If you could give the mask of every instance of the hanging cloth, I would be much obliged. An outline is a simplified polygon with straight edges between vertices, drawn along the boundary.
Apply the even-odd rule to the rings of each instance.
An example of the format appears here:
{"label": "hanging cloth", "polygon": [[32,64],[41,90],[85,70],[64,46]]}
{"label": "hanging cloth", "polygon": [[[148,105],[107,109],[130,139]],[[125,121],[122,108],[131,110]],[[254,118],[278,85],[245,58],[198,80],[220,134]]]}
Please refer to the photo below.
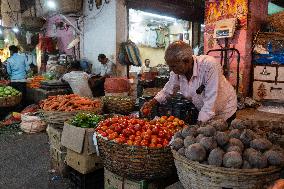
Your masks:
{"label": "hanging cloth", "polygon": [[139,50],[135,43],[133,43],[133,42],[129,40],[126,42],[121,43],[120,47],[119,56],[119,62],[122,64],[126,65],[130,65],[141,66],[142,64],[140,55],[140,51]]}

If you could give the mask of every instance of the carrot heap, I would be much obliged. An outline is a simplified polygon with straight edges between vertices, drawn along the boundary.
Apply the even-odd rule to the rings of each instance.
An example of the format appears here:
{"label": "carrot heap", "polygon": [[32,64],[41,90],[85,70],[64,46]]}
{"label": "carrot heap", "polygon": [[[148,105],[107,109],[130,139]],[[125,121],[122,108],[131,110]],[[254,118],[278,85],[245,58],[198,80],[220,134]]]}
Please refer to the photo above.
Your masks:
{"label": "carrot heap", "polygon": [[100,107],[101,106],[101,102],[99,100],[95,100],[84,97],[80,97],[80,96],[73,94],[69,94],[71,95],[64,95],[50,96],[46,99],[41,102],[40,104],[40,108],[46,111],[60,111],[67,112],[81,110],[87,111],[95,109]]}
{"label": "carrot heap", "polygon": [[44,77],[42,76],[37,76],[33,77],[27,84],[27,87],[30,88],[40,88],[40,82],[44,80]]}

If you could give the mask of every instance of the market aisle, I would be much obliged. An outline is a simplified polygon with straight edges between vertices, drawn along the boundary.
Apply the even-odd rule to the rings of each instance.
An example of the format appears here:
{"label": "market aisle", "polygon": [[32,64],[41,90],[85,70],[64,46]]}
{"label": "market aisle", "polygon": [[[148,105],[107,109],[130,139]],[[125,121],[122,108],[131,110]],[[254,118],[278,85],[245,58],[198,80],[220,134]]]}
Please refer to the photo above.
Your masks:
{"label": "market aisle", "polygon": [[0,189],[45,189],[49,188],[60,189],[68,188],[65,183],[61,182],[64,180],[49,182],[49,149],[48,138],[46,133],[42,133],[30,135],[24,134],[19,135],[14,133],[15,134],[4,135],[0,135],[0,171]]}

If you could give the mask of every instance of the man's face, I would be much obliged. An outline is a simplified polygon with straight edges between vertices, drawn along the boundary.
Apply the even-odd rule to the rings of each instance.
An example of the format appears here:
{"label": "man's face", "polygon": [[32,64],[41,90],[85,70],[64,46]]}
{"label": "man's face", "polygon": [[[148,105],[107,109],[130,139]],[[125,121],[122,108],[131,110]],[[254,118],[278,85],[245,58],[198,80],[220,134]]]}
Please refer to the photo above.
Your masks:
{"label": "man's face", "polygon": [[98,61],[102,63],[100,64],[106,64],[107,62],[107,58],[98,58]]}
{"label": "man's face", "polygon": [[184,75],[189,72],[192,68],[192,64],[193,60],[170,60],[172,61],[167,61],[167,65],[168,65],[170,70],[174,72],[176,74],[180,75]]}

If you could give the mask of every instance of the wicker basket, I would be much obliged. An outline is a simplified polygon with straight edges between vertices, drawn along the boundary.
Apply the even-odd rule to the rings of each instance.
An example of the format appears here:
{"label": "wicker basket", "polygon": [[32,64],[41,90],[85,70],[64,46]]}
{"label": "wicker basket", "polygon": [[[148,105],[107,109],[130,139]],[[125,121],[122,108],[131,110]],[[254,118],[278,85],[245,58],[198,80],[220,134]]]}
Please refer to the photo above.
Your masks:
{"label": "wicker basket", "polygon": [[91,113],[102,114],[103,112],[103,103],[102,101],[100,107],[96,108],[92,110],[86,111],[79,111],[81,110],[68,112],[56,111],[46,111],[42,110],[41,112],[43,116],[43,118],[47,125],[55,125],[63,127],[65,121],[67,121],[76,115],[76,114],[84,112],[88,113],[93,112]]}
{"label": "wicker basket", "polygon": [[137,180],[146,180],[151,179],[162,178],[170,176],[176,172],[172,155],[169,147],[163,148],[150,148],[138,146],[129,146],[124,144],[120,144],[110,141],[99,136],[97,136],[100,155],[104,162],[104,167],[108,170],[120,176]]}
{"label": "wicker basket", "polygon": [[102,101],[103,100],[106,112],[110,113],[127,114],[128,114],[134,110],[135,106],[135,99],[128,96],[125,97],[121,96],[106,96],[102,97]]}
{"label": "wicker basket", "polygon": [[172,150],[175,159],[175,163],[177,170],[179,178],[184,188],[191,189],[220,189],[224,188],[235,189],[263,189],[267,187],[263,187],[272,183],[280,177],[281,168],[271,167],[263,169],[232,169],[220,167],[216,167],[208,165],[204,165],[197,162],[191,161],[181,155],[177,151]]}
{"label": "wicker basket", "polygon": [[21,102],[22,98],[22,95],[21,94],[17,96],[5,97],[0,97],[0,107],[12,107],[17,105]]}
{"label": "wicker basket", "polygon": [[280,12],[276,14],[274,14],[268,17],[268,20],[270,24],[276,31],[284,33],[284,11]]}

